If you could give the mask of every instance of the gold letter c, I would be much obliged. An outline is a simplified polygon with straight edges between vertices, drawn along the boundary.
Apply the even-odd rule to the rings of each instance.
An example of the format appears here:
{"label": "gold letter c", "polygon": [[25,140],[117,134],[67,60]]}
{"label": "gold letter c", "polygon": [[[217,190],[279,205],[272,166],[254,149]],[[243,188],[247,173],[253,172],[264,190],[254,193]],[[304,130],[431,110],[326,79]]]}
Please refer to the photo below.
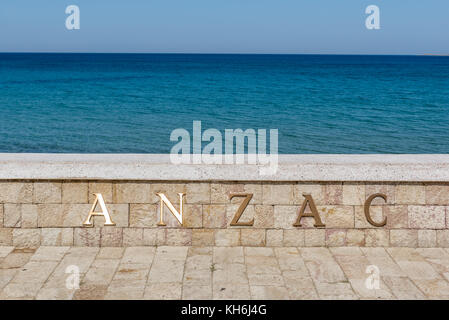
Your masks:
{"label": "gold letter c", "polygon": [[385,194],[377,193],[375,194],[373,194],[370,196],[368,198],[365,202],[364,206],[364,210],[365,216],[368,222],[372,225],[376,227],[381,227],[385,226],[387,222],[387,218],[385,216],[385,218],[382,222],[378,223],[377,223],[374,221],[372,219],[370,215],[370,210],[371,202],[376,198],[383,198],[385,202],[387,201],[387,197]]}

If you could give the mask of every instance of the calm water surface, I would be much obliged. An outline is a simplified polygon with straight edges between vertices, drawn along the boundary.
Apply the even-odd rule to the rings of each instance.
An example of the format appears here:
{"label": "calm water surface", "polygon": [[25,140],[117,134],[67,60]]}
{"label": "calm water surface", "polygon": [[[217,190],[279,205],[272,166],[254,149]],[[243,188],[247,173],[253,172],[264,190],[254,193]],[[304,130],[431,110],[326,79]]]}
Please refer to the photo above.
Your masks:
{"label": "calm water surface", "polygon": [[153,153],[167,153],[174,144],[169,138],[172,130],[182,127],[192,132],[192,121],[201,119],[203,129],[216,128],[223,132],[227,128],[275,128],[279,129],[279,153],[449,153],[449,57],[415,56],[249,55],[130,54],[0,54],[0,152]]}

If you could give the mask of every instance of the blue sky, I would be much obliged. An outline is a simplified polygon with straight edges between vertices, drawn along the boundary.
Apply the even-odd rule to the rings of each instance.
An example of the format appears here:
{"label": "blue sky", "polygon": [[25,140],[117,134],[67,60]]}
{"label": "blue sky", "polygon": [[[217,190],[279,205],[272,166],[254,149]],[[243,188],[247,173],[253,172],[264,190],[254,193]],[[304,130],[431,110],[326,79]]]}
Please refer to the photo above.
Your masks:
{"label": "blue sky", "polygon": [[[432,53],[449,54],[449,0],[443,0],[240,0],[134,0],[128,1],[108,0],[0,0],[0,52],[172,52],[195,53],[272,53],[373,54],[415,54]],[[81,29],[69,31],[65,28],[65,7],[73,4],[78,5],[81,12]],[[379,6],[381,30],[369,30],[365,29],[365,8],[372,4]]]}

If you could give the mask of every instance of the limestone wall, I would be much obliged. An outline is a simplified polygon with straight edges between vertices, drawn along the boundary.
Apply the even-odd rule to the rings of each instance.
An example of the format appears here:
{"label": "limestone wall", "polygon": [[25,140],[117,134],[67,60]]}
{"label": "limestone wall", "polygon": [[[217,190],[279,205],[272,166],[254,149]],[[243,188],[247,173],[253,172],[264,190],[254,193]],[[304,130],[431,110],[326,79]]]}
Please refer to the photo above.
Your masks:
{"label": "limestone wall", "polygon": [[[252,182],[244,183],[222,182],[149,182],[59,181],[2,181],[0,185],[0,217],[2,222],[0,245],[32,246],[45,245],[108,246],[169,245],[208,245],[227,246],[231,245],[264,246],[370,246],[449,247],[449,184],[437,183],[356,183],[352,182],[334,183]],[[82,223],[86,218],[94,200],[94,193],[102,193],[115,226],[103,226],[104,217],[94,217],[94,228],[83,227]],[[294,227],[300,207],[304,201],[303,193],[311,193],[325,228],[315,228],[313,217],[302,217],[302,227]],[[175,207],[179,208],[179,193],[184,193],[183,227],[164,205],[165,227],[158,226],[160,200],[156,192],[163,192]],[[236,227],[229,225],[244,198],[238,196],[229,201],[229,194],[253,193],[251,201],[244,211],[239,221],[244,222],[254,219],[254,226]],[[386,204],[382,199],[375,199],[370,208],[373,220],[382,221],[386,216],[387,222],[384,227],[376,227],[368,223],[364,213],[364,203],[368,195],[381,192],[387,196]]]}
{"label": "limestone wall", "polygon": [[[322,173],[318,178],[328,177],[328,181],[278,181],[278,176],[271,177],[271,181],[264,177],[248,181],[213,179],[213,170],[208,177],[186,180],[181,172],[178,180],[164,180],[163,174],[156,180],[117,179],[118,172],[110,171],[110,179],[72,176],[77,164],[50,161],[38,172],[29,171],[34,164],[20,163],[24,168],[22,180],[16,178],[21,172],[13,172],[9,176],[5,169],[18,164],[9,158],[2,163],[0,156],[0,217],[0,245],[12,245],[21,247],[52,246],[148,246],[171,245],[238,246],[394,246],[421,247],[449,247],[449,183],[427,179],[424,170],[421,178],[412,173],[413,181],[408,181],[407,176],[397,177],[397,181],[375,181],[374,178],[357,181],[357,169],[361,175],[370,163],[350,164],[341,170],[349,170],[348,166],[352,166],[353,181],[333,180],[335,176]],[[102,194],[115,226],[103,226],[104,216],[93,217],[94,228],[82,226],[95,200],[95,193]],[[304,202],[304,194],[311,194],[324,227],[316,228],[314,217],[302,217],[300,228],[293,225]],[[179,193],[184,193],[182,226],[164,204],[164,219],[167,226],[157,226],[160,219],[160,199],[156,193],[163,193],[178,211],[180,207]],[[231,222],[245,197],[229,198],[233,194],[251,194],[252,198],[238,222],[248,222],[254,219],[253,226],[230,226]],[[386,202],[381,198],[375,198],[368,209],[373,220],[381,223],[386,217],[386,224],[378,228],[367,221],[364,209],[368,196],[379,193],[386,196]],[[52,166],[67,166],[67,179],[57,178],[43,179],[46,170],[51,171]],[[449,168],[441,158],[438,164],[424,163],[428,166],[436,165],[440,171]],[[295,180],[295,174],[301,175],[301,164],[295,163],[298,173],[292,172],[290,180]],[[403,165],[411,165],[419,170],[420,161]],[[386,170],[379,175],[391,174],[388,165],[384,164]],[[127,166],[122,163],[117,165],[116,171],[120,171],[120,166]],[[29,176],[30,172],[40,177],[34,178]],[[131,162],[135,169],[140,166]],[[196,165],[197,170],[205,165]]]}

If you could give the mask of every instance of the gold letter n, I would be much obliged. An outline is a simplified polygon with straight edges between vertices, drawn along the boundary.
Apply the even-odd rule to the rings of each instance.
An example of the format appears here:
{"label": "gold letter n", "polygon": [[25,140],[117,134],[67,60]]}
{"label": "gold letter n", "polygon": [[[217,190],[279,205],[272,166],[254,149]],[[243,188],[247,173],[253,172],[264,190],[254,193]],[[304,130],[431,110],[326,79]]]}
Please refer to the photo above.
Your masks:
{"label": "gold letter n", "polygon": [[[314,226],[317,227],[325,227],[321,220],[313,199],[311,195],[309,194],[303,194],[303,195],[305,199],[299,211],[299,214],[296,221],[293,225],[293,226],[297,227],[301,227],[301,223],[300,222],[303,216],[304,217],[312,217],[316,220]],[[307,205],[309,205],[311,212],[312,213],[305,213],[305,208],[306,210]]]}
{"label": "gold letter n", "polygon": [[160,220],[158,224],[156,225],[161,226],[166,226],[166,225],[163,220],[164,204],[165,204],[170,211],[175,217],[182,226],[183,224],[183,198],[185,194],[183,193],[178,193],[178,194],[180,198],[180,208],[179,213],[168,199],[163,193],[156,193],[160,198],[161,199],[160,204]]}

